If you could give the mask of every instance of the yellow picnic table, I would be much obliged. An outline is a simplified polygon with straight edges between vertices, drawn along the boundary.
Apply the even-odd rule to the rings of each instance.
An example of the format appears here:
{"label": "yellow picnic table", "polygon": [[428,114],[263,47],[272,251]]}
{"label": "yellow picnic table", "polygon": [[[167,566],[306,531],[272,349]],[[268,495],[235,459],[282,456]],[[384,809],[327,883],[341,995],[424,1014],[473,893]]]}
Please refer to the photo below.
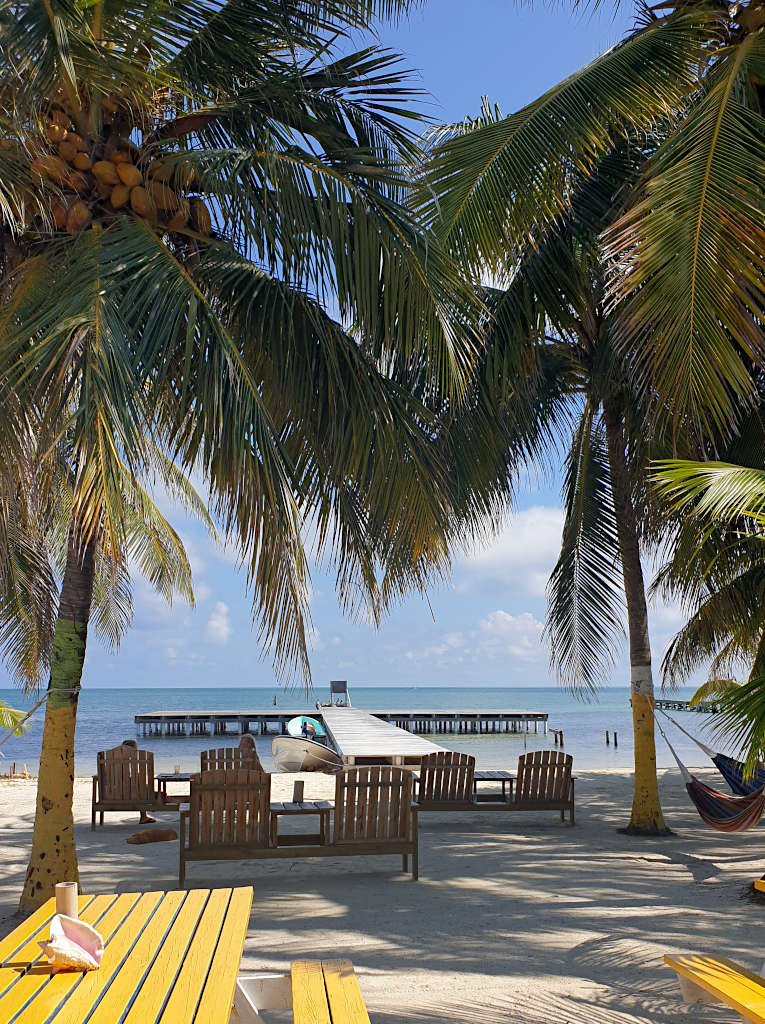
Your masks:
{"label": "yellow picnic table", "polygon": [[50,921],[55,912],[55,900],[49,900],[0,943],[0,1020],[5,1024],[122,1024],[228,1024],[253,898],[252,887],[79,896],[79,918],[97,928],[106,944],[100,969],[89,972],[51,972],[37,942],[48,937]]}

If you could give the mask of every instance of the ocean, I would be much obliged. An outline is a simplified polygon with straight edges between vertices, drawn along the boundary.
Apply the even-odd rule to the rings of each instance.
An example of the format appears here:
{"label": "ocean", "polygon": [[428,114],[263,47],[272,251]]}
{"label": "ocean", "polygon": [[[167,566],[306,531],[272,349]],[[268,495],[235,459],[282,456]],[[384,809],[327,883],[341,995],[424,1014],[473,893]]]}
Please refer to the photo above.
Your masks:
{"label": "ocean", "polygon": [[[633,762],[632,727],[628,688],[606,687],[590,703],[555,688],[354,687],[350,688],[354,707],[376,709],[445,709],[518,710],[548,712],[550,729],[563,729],[565,750],[573,755],[577,770],[607,769],[630,770]],[[80,697],[75,748],[77,776],[93,775],[97,752],[137,735],[134,714],[165,710],[255,710],[271,708],[275,694],[280,708],[312,710],[317,699],[328,700],[327,690],[317,687],[308,700],[302,690],[213,687],[182,689],[84,689]],[[475,755],[477,766],[486,769],[514,768],[520,752],[553,746],[553,736],[533,733],[524,734],[428,736],[439,745]],[[138,738],[139,744],[154,751],[156,772],[184,771],[198,769],[200,751],[226,742],[219,737],[173,738]],[[44,705],[33,716],[29,730],[21,737],[10,737],[1,748],[6,760],[0,762],[0,772],[7,772],[11,761],[36,773],[42,732]],[[682,760],[690,767],[709,765],[705,753],[665,720],[661,723]],[[716,749],[726,749],[709,735],[716,716],[681,712],[672,714],[684,727]],[[23,698],[17,690],[0,690],[0,698],[17,708],[30,708],[36,700]],[[657,762],[660,767],[674,767],[674,761],[662,737],[657,734]],[[269,737],[256,737],[259,755],[267,770],[273,766]],[[618,736],[618,746],[605,744],[605,731]],[[677,692],[676,697],[687,699],[692,689]]]}

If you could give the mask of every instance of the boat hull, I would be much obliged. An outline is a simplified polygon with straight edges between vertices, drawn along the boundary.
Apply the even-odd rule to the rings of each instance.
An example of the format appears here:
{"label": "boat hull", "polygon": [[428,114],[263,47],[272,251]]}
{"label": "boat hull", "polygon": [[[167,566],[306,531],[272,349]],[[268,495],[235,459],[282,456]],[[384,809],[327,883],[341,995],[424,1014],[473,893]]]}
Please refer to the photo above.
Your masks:
{"label": "boat hull", "polygon": [[343,762],[336,752],[324,745],[301,737],[279,736],[272,739],[272,753],[278,772],[308,772],[312,771],[332,773],[343,768]]}

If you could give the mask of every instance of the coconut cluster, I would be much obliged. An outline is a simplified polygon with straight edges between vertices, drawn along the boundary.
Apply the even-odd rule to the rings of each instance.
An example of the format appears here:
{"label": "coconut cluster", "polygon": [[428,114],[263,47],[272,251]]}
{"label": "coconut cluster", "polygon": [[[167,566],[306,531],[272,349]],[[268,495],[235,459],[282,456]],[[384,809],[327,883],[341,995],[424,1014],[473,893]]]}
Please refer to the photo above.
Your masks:
{"label": "coconut cluster", "polygon": [[171,232],[190,227],[201,234],[210,235],[212,228],[211,215],[204,201],[193,193],[195,171],[183,163],[143,159],[140,149],[119,134],[110,134],[108,138],[89,139],[78,133],[68,113],[63,108],[53,108],[44,129],[39,153],[31,162],[31,171],[42,179],[49,179],[60,190],[51,207],[51,217],[56,228],[73,234],[83,230],[94,220],[106,220],[118,210],[129,209],[136,215]]}

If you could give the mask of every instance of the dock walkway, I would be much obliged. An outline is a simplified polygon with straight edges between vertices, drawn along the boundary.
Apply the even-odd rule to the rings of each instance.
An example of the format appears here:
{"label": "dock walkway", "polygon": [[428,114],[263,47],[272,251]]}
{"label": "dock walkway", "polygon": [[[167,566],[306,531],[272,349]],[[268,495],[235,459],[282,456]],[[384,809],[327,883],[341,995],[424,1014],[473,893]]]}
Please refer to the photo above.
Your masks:
{"label": "dock walkway", "polygon": [[390,764],[395,765],[418,764],[423,756],[443,749],[430,741],[384,721],[369,713],[356,708],[340,707],[322,707],[321,714],[326,730],[346,765]]}

